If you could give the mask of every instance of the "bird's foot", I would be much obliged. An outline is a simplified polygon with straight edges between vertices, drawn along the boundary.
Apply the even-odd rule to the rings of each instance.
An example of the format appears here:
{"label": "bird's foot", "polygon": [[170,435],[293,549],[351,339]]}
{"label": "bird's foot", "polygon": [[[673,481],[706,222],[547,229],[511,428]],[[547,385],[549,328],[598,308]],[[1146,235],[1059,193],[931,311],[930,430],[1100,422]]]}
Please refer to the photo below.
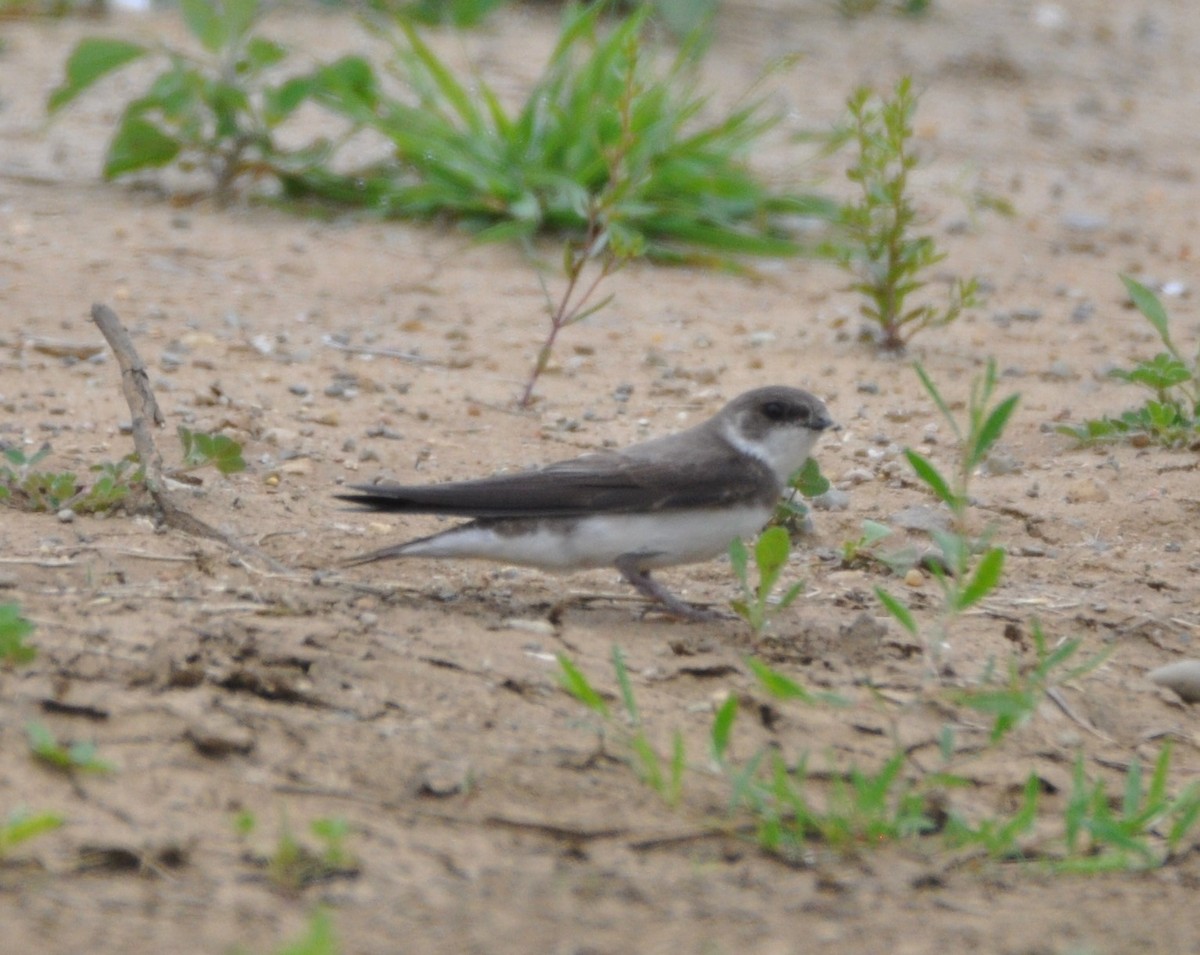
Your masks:
{"label": "bird's foot", "polygon": [[733,619],[731,615],[718,610],[699,607],[688,603],[677,597],[650,576],[649,572],[639,569],[632,563],[618,560],[616,566],[626,580],[642,595],[659,604],[671,614],[685,620],[696,622]]}

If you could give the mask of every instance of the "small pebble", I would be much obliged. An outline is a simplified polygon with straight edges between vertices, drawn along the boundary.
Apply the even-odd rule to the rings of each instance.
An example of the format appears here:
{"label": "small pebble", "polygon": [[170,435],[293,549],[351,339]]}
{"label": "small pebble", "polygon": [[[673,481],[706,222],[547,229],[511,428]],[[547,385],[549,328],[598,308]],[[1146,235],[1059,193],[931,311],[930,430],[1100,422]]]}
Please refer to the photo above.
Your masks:
{"label": "small pebble", "polygon": [[925,577],[921,571],[915,567],[908,569],[905,575],[904,580],[905,585],[911,588],[918,588],[922,587],[925,581]]}
{"label": "small pebble", "polygon": [[1110,222],[1106,215],[1081,212],[1063,214],[1060,220],[1060,224],[1069,231],[1080,233],[1093,233],[1105,229]]}
{"label": "small pebble", "polygon": [[62,523],[71,523],[76,519],[76,514],[71,508],[63,508],[57,512],[57,519]]}
{"label": "small pebble", "polygon": [[1179,695],[1184,702],[1191,703],[1200,702],[1200,660],[1184,660],[1155,669],[1147,674],[1150,680],[1158,685],[1167,687]]}
{"label": "small pebble", "polygon": [[832,488],[811,500],[811,504],[815,509],[825,511],[844,511],[848,509],[850,501],[850,495],[844,491]]}
{"label": "small pebble", "polygon": [[1067,486],[1065,500],[1069,503],[1102,503],[1109,500],[1109,491],[1094,478],[1082,478],[1073,481]]}

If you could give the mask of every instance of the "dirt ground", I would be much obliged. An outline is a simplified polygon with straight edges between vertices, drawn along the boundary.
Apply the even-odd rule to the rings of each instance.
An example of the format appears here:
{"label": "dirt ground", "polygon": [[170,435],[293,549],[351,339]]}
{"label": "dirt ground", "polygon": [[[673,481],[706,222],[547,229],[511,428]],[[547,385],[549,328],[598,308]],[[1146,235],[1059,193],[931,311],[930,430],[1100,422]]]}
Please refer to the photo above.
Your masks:
{"label": "dirt ground", "polygon": [[[883,361],[855,340],[857,301],[833,267],[806,261],[766,264],[759,279],[639,264],[613,279],[614,305],[566,334],[532,413],[512,407],[544,328],[535,268],[519,248],[475,245],[455,230],[356,219],[316,222],[254,204],[173,203],[160,189],[100,183],[98,169],[115,116],[145,75],[118,76],[47,126],[42,107],[75,40],[87,34],[179,35],[170,17],[144,19],[4,23],[0,75],[0,441],[29,450],[50,441],[49,467],[81,470],[131,451],[115,362],[47,355],[46,340],[101,345],[88,307],[109,302],[132,331],[168,420],[161,445],[176,454],[175,425],[223,431],[244,443],[249,470],[225,479],[207,471],[189,509],[286,566],[286,573],[138,518],[74,519],[4,510],[0,518],[0,594],[36,622],[37,661],[0,677],[0,807],[60,812],[68,822],[0,864],[0,918],[7,952],[267,952],[299,933],[316,904],[330,905],[342,952],[815,952],[1176,953],[1200,951],[1200,855],[1151,872],[1080,878],[948,853],[937,839],[838,855],[815,843],[806,865],[788,866],[709,824],[724,817],[728,788],[705,771],[705,740],[715,701],[740,694],[735,760],[769,742],[816,765],[878,765],[898,738],[929,766],[948,711],[927,662],[870,596],[883,572],[842,568],[832,555],[869,520],[930,504],[896,457],[909,444],[949,463],[953,447],[907,361]],[[1024,647],[1035,618],[1054,641],[1081,636],[1086,655],[1116,646],[1103,668],[1062,692],[1071,714],[1049,703],[1001,748],[967,763],[963,806],[982,814],[1007,813],[1030,770],[1042,776],[1046,811],[1061,814],[1075,757],[1115,788],[1120,768],[1175,739],[1174,790],[1200,771],[1196,714],[1144,678],[1148,669],[1197,654],[1196,453],[1073,447],[1052,424],[1127,408],[1137,396],[1104,373],[1156,350],[1147,323],[1125,303],[1118,272],[1183,286],[1165,300],[1186,349],[1200,338],[1194,292],[1200,25],[1190,3],[940,3],[918,23],[881,14],[846,23],[824,2],[729,0],[704,78],[729,103],[775,56],[801,54],[772,84],[790,131],[830,125],[852,87],[913,74],[923,94],[916,126],[924,159],[914,187],[948,256],[944,276],[979,275],[990,291],[985,305],[912,349],[948,395],[961,399],[989,355],[1022,401],[993,468],[976,479],[974,519],[1009,550],[1004,585],[953,632],[947,684],[965,685]],[[786,572],[809,588],[759,642],[740,623],[680,624],[644,610],[613,572],[556,577],[480,564],[389,563],[324,575],[353,553],[428,531],[437,521],[374,519],[333,500],[339,483],[384,476],[435,482],[554,460],[694,424],[740,391],[770,382],[806,387],[823,396],[844,428],[817,449],[823,471],[850,495],[847,510],[816,512],[814,535]],[[598,753],[595,723],[558,687],[555,654],[565,653],[604,690],[613,692],[612,646],[624,650],[650,735],[662,746],[680,728],[693,758],[680,809],[670,809],[623,764]],[[554,37],[554,11],[512,7],[450,51],[464,52],[511,92],[529,83]],[[256,865],[286,824],[308,843],[311,821],[344,818],[359,873],[285,893]],[[22,728],[37,719],[65,740],[93,740],[118,771],[71,780],[32,764]],[[269,20],[267,31],[326,60],[363,43],[349,18],[296,9]],[[753,652],[803,684],[849,696],[851,709],[766,704],[744,661]],[[688,599],[726,602],[735,592],[727,561],[664,574]],[[782,139],[755,160],[771,175],[801,172],[841,191],[840,159],[806,166]],[[964,200],[978,185],[1013,202],[1013,218],[972,210]],[[329,342],[420,353],[423,365],[342,350]],[[935,587],[906,589],[922,620],[934,619]],[[232,825],[239,811],[259,821],[244,841]],[[956,724],[962,741],[982,740],[979,721]]]}

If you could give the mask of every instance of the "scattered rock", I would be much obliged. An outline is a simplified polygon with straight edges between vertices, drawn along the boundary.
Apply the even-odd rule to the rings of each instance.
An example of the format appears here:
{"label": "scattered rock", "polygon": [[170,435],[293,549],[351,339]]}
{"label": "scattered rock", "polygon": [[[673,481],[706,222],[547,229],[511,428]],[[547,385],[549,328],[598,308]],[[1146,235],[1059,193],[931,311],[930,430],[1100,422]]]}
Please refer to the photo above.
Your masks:
{"label": "scattered rock", "polygon": [[466,760],[446,759],[432,762],[422,767],[418,775],[417,794],[442,798],[467,791],[470,787],[473,775],[469,764]]}
{"label": "scattered rock", "polygon": [[1102,503],[1108,501],[1110,496],[1106,488],[1094,478],[1089,477],[1075,480],[1069,483],[1066,488],[1065,499],[1068,503]]}
{"label": "scattered rock", "polygon": [[824,511],[844,511],[848,509],[850,500],[849,494],[844,491],[831,487],[828,491],[812,499],[811,503],[814,509]]}
{"label": "scattered rock", "polygon": [[1175,692],[1184,702],[1191,703],[1200,702],[1200,660],[1193,659],[1170,664],[1150,671],[1147,675],[1150,680]]}
{"label": "scattered rock", "polygon": [[912,505],[897,512],[889,517],[887,523],[906,530],[928,532],[936,530],[948,530],[950,525],[950,515],[946,510],[923,505]]}

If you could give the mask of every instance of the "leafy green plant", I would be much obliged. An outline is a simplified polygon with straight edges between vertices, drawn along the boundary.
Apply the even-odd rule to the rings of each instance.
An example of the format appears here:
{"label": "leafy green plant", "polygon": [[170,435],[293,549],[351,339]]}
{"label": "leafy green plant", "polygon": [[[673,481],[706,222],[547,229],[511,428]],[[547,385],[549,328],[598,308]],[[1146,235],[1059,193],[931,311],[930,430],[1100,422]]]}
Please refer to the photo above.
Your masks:
{"label": "leafy green plant", "polygon": [[900,79],[891,98],[877,98],[866,88],[859,88],[848,100],[849,124],[832,138],[835,144],[853,140],[859,154],[846,176],[859,187],[859,199],[843,207],[840,218],[846,241],[829,248],[838,263],[857,278],[851,287],[866,298],[859,311],[875,326],[879,348],[889,351],[902,351],[913,336],[925,329],[947,325],[975,303],[979,285],[975,279],[956,282],[945,305],[910,304],[909,298],[929,283],[923,276],[944,257],[931,236],[914,234],[920,223],[909,192],[909,174],[919,162],[911,147],[912,121],[918,102],[909,76]]}
{"label": "leafy green plant", "polygon": [[1050,648],[1039,624],[1036,620],[1030,630],[1036,660],[1030,668],[1024,668],[1016,654],[1009,660],[1005,681],[998,681],[994,674],[994,665],[990,660],[979,687],[953,692],[950,697],[956,702],[993,718],[990,740],[993,744],[1030,719],[1048,689],[1073,681],[1095,670],[1110,657],[1115,647],[1094,655],[1071,667],[1065,668],[1083,645],[1079,638],[1062,641],[1057,647]]}
{"label": "leafy green plant", "polygon": [[178,432],[183,452],[183,464],[177,473],[192,471],[205,466],[212,465],[222,474],[227,475],[245,470],[246,466],[242,453],[242,446],[233,439],[218,433],[210,434],[192,431],[180,425]]}
{"label": "leafy green plant", "polygon": [[822,495],[830,489],[831,485],[827,478],[822,474],[816,460],[810,457],[790,479],[788,485],[789,492],[777,505],[771,523],[783,527],[792,533],[799,532],[808,513],[808,507],[800,498],[810,499]]}
{"label": "leafy green plant", "polygon": [[[337,955],[340,951],[334,930],[332,917],[328,909],[323,906],[317,906],[311,913],[304,933],[294,940],[273,950],[273,955]],[[247,955],[247,950],[239,947],[233,951],[239,955]]]}
{"label": "leafy green plant", "polygon": [[778,525],[765,529],[754,546],[754,560],[759,579],[756,586],[750,585],[748,572],[749,554],[745,544],[738,538],[730,544],[729,553],[734,573],[741,585],[743,596],[730,602],[731,608],[759,635],[771,617],[791,605],[804,589],[804,582],[793,583],[780,597],[773,596],[776,585],[789,557],[790,541],[786,530]]}
{"label": "leafy green plant", "polygon": [[1022,790],[1021,804],[1011,816],[986,817],[973,824],[966,821],[956,814],[951,812],[946,823],[946,841],[953,847],[973,846],[982,849],[990,858],[1004,860],[1021,859],[1027,854],[1021,840],[1033,832],[1038,817],[1039,799],[1042,783],[1037,773],[1030,773]]}
{"label": "leafy green plant", "polygon": [[26,723],[26,735],[31,754],[46,766],[67,774],[82,772],[97,774],[106,774],[116,771],[113,764],[98,757],[95,743],[88,742],[60,743],[45,725],[37,722]]}
{"label": "leafy green plant", "polygon": [[391,142],[395,157],[385,163],[338,176],[326,169],[311,169],[288,179],[293,192],[366,205],[403,217],[449,216],[479,230],[483,239],[527,237],[543,231],[582,236],[585,249],[598,197],[609,191],[606,216],[599,224],[615,247],[634,248],[639,238],[648,256],[668,260],[727,261],[731,255],[794,255],[799,245],[785,233],[783,217],[796,214],[832,216],[834,207],[823,199],[774,191],[753,174],[744,158],[778,119],[756,100],[712,122],[698,120],[707,99],[697,92],[690,48],[686,45],[664,77],[654,76],[642,58],[647,10],[642,6],[603,35],[599,26],[607,3],[568,6],[560,36],[547,66],[520,108],[511,113],[482,76],[464,82],[429,48],[412,24],[402,19],[376,28],[395,45],[394,71],[416,98],[415,103],[388,95],[365,59],[350,56],[336,64],[339,81],[321,82],[313,95],[358,128],[372,129]]}
{"label": "leafy green plant", "polygon": [[143,95],[126,105],[106,156],[104,174],[110,179],[141,170],[162,167],[174,163],[184,170],[199,169],[211,176],[216,194],[224,198],[239,177],[277,173],[327,158],[331,149],[321,142],[298,152],[285,152],[276,140],[276,130],[310,95],[322,72],[270,84],[265,77],[289,55],[284,46],[251,32],[261,12],[259,0],[181,0],[180,7],[189,31],[204,49],[200,58],[171,47],[150,47],[120,39],[88,38],[78,44],[67,61],[65,81],[49,95],[48,111],[55,113],[108,74],[146,56],[155,55],[165,64]]}
{"label": "leafy green plant", "polygon": [[[1102,780],[1089,781],[1084,771],[1082,753],[1076,761],[1072,787],[1065,814],[1067,858],[1056,866],[1062,870],[1091,872],[1156,867],[1172,856],[1200,819],[1200,782],[1194,781],[1173,799],[1167,795],[1172,749],[1168,742],[1161,748],[1148,784],[1144,780],[1140,761],[1136,757],[1126,771],[1124,788],[1119,803],[1113,805]],[[1165,826],[1166,854],[1156,848],[1154,836],[1159,828]]]}
{"label": "leafy green plant", "polygon": [[54,472],[37,470],[37,465],[51,452],[48,443],[28,457],[17,448],[6,449],[3,453],[6,464],[0,465],[0,500],[25,510],[38,511],[54,511],[69,509],[79,513],[97,513],[111,511],[120,505],[130,493],[132,486],[141,482],[145,478],[134,454],[117,461],[94,465],[89,470],[99,476],[89,483],[81,483],[74,471]]}
{"label": "leafy green plant", "polygon": [[36,648],[25,642],[25,638],[33,631],[34,625],[22,616],[18,604],[0,604],[0,662],[7,666],[24,665],[36,658]]}
{"label": "leafy green plant", "polygon": [[[349,824],[339,817],[319,818],[310,823],[310,832],[323,847],[317,851],[296,838],[285,815],[282,822],[275,845],[270,855],[265,857],[251,856],[254,862],[266,870],[267,877],[273,885],[287,892],[296,892],[309,885],[335,878],[356,876],[360,870],[358,862],[346,847],[346,841],[351,831]],[[252,812],[242,811],[235,816],[233,823],[235,831],[242,842],[247,841],[257,827],[257,818]]]}
{"label": "leafy green plant", "polygon": [[1190,357],[1183,353],[1172,338],[1167,313],[1161,302],[1150,288],[1123,274],[1121,278],[1133,303],[1154,329],[1166,349],[1128,369],[1119,369],[1111,372],[1113,378],[1140,386],[1152,395],[1140,407],[1126,411],[1116,418],[1105,417],[1087,420],[1083,424],[1059,426],[1058,431],[1087,444],[1126,441],[1139,445],[1155,443],[1170,447],[1185,446],[1200,447],[1200,348]]}
{"label": "leafy green plant", "polygon": [[[969,488],[972,475],[1001,436],[1019,400],[1019,395],[1014,394],[992,404],[997,380],[995,362],[989,358],[983,377],[973,380],[964,428],[955,417],[935,384],[919,364],[915,366],[920,380],[958,441],[956,469],[948,476],[922,454],[910,448],[905,450],[905,457],[919,479],[934,496],[950,510],[954,524],[950,530],[933,530],[931,534],[941,553],[941,560],[929,565],[943,594],[943,611],[937,638],[932,645],[935,656],[945,644],[951,621],[992,592],[998,584],[1003,571],[1005,552],[1003,548],[987,546],[985,539],[971,538],[968,529]],[[919,636],[918,624],[906,606],[882,587],[876,587],[876,595],[887,611],[914,637]]]}
{"label": "leafy green plant", "polygon": [[0,860],[4,860],[16,846],[62,826],[65,820],[57,814],[45,812],[41,813],[32,813],[20,809],[10,813],[0,826]]}

